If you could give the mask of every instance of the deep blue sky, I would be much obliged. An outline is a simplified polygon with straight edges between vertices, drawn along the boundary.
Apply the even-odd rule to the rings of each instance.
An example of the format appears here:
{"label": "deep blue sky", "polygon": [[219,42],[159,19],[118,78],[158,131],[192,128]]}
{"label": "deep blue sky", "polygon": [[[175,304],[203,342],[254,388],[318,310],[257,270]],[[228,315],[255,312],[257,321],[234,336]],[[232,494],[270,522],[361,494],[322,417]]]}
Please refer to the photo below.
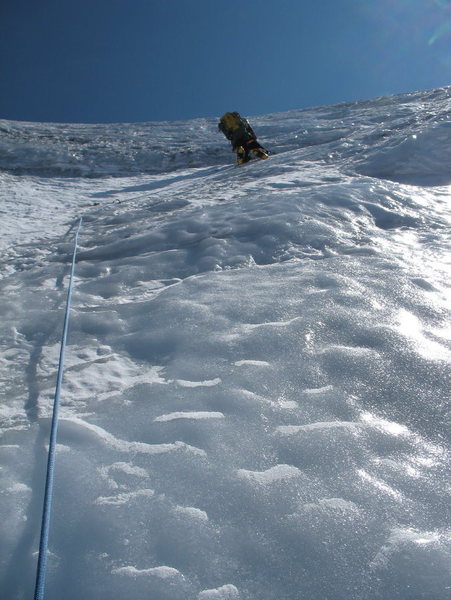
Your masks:
{"label": "deep blue sky", "polygon": [[216,116],[227,110],[237,110],[246,115],[256,115],[451,85],[451,0],[48,0],[2,0],[0,7],[0,118],[34,121],[84,122],[126,122],[185,119]]}

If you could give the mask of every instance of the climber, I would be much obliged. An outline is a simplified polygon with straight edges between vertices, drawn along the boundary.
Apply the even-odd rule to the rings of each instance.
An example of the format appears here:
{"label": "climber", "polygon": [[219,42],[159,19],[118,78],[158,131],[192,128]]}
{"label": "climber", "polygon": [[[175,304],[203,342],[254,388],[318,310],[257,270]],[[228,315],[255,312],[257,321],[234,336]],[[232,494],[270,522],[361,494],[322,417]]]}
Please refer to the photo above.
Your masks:
{"label": "climber", "polygon": [[247,120],[240,116],[239,112],[227,112],[221,117],[217,128],[231,141],[232,149],[237,155],[237,164],[247,163],[250,159],[249,153],[251,152],[260,159],[267,159],[269,155],[268,151],[258,143],[255,133]]}

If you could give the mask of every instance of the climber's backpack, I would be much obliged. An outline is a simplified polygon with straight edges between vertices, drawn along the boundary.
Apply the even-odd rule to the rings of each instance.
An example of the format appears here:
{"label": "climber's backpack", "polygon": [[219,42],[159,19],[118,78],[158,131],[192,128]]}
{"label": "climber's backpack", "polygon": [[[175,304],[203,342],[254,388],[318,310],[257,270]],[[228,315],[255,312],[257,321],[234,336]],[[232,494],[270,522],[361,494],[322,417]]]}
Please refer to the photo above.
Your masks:
{"label": "climber's backpack", "polygon": [[221,129],[228,131],[234,131],[245,128],[242,118],[238,112],[227,112],[219,119],[223,127]]}

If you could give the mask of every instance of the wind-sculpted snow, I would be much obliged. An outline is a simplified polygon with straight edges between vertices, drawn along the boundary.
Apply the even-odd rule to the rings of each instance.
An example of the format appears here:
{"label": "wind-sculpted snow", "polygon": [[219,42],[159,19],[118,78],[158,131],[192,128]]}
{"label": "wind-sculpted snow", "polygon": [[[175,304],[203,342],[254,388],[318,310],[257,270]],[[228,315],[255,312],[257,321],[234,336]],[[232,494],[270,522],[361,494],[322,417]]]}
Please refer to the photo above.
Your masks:
{"label": "wind-sculpted snow", "polygon": [[0,497],[1,589],[8,600],[32,597],[47,446],[74,226],[82,215],[58,440],[55,498],[51,527],[46,599],[265,600],[446,600],[448,587],[449,527],[446,471],[449,458],[446,412],[449,393],[449,218],[451,146],[450,88],[440,90],[251,119],[260,137],[275,153],[268,160],[237,167],[213,120],[158,124],[80,125],[2,123],[1,160],[5,215],[1,221],[0,356],[2,487]]}
{"label": "wind-sculpted snow", "polygon": [[206,154],[210,156],[209,163],[220,164],[224,162],[225,148],[214,134],[216,124],[209,120],[200,119],[191,122],[121,124],[113,125],[53,124],[21,123],[0,120],[0,168],[18,174],[31,174],[47,176],[98,177],[122,175],[127,176],[134,173],[158,173],[162,171],[173,171],[184,166],[199,166],[205,164]]}

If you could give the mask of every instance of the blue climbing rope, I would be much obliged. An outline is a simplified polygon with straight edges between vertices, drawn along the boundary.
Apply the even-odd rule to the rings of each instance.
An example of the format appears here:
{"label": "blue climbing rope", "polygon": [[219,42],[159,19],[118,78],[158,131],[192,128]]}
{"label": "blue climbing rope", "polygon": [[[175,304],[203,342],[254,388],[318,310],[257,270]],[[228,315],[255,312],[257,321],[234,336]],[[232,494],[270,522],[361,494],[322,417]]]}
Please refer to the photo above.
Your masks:
{"label": "blue climbing rope", "polygon": [[65,313],[58,368],[50,435],[44,500],[39,550],[36,580],[34,600],[43,600],[44,594],[48,549],[49,530],[53,492],[54,482],[54,475],[58,421],[58,417],[60,402],[60,396],[64,367],[64,359],[69,321],[72,291],[78,240],[79,233],[81,228],[82,218],[80,218],[75,237]]}

